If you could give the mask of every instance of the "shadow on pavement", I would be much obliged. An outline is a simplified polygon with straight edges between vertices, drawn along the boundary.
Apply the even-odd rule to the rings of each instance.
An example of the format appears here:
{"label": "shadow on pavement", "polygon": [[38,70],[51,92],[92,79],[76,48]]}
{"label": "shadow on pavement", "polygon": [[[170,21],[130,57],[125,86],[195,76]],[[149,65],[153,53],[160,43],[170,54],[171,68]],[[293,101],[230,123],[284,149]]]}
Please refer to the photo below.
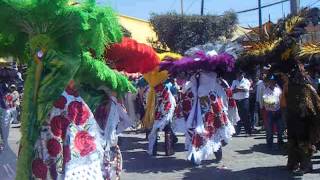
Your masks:
{"label": "shadow on pavement", "polygon": [[[146,150],[148,145],[148,141],[144,138],[134,137],[126,135],[119,137],[118,143],[121,149],[121,151],[126,151],[133,150],[142,149]],[[185,152],[185,149],[184,142],[181,141],[183,140],[179,138],[179,139],[178,143],[174,145],[174,148],[175,152]],[[162,136],[158,142],[158,152],[163,152],[164,154],[164,140]]]}
{"label": "shadow on pavement", "polygon": [[128,172],[128,173],[132,172],[137,173],[160,173],[158,172],[165,173],[174,172],[176,171],[185,170],[191,167],[191,163],[190,165],[186,160],[181,159],[177,159],[173,156],[161,156],[153,157],[149,155],[144,151],[138,151],[136,152],[122,152],[123,158],[124,159],[123,163],[124,171]]}
{"label": "shadow on pavement", "polygon": [[138,149],[145,149],[147,145],[147,141],[143,138],[133,137],[124,136],[120,136],[118,140],[118,144],[120,147],[121,151],[128,151]]}
{"label": "shadow on pavement", "polygon": [[240,154],[251,154],[255,151],[251,150],[237,150],[239,151],[234,151]]}
{"label": "shadow on pavement", "polygon": [[[192,167],[190,163],[183,159],[175,159],[175,155],[171,156],[164,156],[164,143],[160,142],[158,145],[158,156],[154,157],[147,154],[146,150],[148,142],[144,138],[130,137],[126,136],[121,138],[121,144],[120,148],[122,152],[123,159],[123,163],[124,171],[128,172],[143,173],[147,173],[151,172],[155,173],[162,172],[171,172],[188,169],[188,168]],[[181,152],[185,151],[183,143],[179,143],[175,145],[175,152]]]}
{"label": "shadow on pavement", "polygon": [[[283,147],[279,149],[273,149],[275,148],[271,149],[270,149],[266,146],[268,145],[264,143],[262,144],[257,144],[252,146],[251,149],[252,151],[256,152],[265,153],[263,154],[278,155],[286,155],[285,149]],[[274,144],[274,147],[276,148],[277,146],[277,144]]]}
{"label": "shadow on pavement", "polygon": [[290,180],[295,179],[293,175],[288,172],[283,166],[267,167],[262,167],[252,168],[244,170],[238,171],[232,171],[227,169],[223,169],[215,167],[203,167],[199,168],[195,168],[190,170],[190,172],[185,173],[184,176],[183,180],[197,180],[195,179],[204,180],[220,179],[227,180],[274,180],[278,179],[285,180]]}

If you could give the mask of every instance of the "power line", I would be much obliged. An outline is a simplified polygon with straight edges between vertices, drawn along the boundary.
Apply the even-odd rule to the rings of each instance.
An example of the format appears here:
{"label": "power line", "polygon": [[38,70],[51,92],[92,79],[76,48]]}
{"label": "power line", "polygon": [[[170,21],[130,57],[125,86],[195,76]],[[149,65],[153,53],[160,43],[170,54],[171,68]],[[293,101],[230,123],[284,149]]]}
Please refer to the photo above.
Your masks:
{"label": "power line", "polygon": [[174,0],[170,6],[170,9],[172,9],[174,5],[175,5],[177,0]]}
{"label": "power line", "polygon": [[[278,2],[277,2],[261,6],[262,9],[268,7],[272,6],[286,2],[290,1],[288,0],[283,0]],[[255,8],[253,8],[249,9],[236,12],[237,14],[246,13],[247,12],[259,10],[259,7]]]}
{"label": "power line", "polygon": [[186,13],[189,11],[192,6],[197,0],[193,0],[186,10]]}
{"label": "power line", "polygon": [[320,2],[320,0],[318,0],[314,2],[309,4],[309,5],[306,6],[309,8]]}

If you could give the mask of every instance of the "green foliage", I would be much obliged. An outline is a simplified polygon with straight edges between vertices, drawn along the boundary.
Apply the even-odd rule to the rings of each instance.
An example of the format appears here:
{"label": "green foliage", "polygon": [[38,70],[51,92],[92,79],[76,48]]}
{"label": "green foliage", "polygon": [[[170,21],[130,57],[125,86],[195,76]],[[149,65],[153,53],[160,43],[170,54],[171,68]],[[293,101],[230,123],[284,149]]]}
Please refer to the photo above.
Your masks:
{"label": "green foliage", "polygon": [[197,45],[204,44],[208,42],[216,41],[218,38],[222,37],[230,38],[233,32],[238,21],[235,13],[231,12],[226,12],[223,16],[205,15],[206,16],[194,15],[186,15],[182,16],[176,13],[169,13],[160,15],[158,14],[152,14],[150,21],[158,37],[158,41],[151,40],[151,43],[157,48],[165,49],[168,47],[172,51],[176,52],[183,53],[188,49]]}

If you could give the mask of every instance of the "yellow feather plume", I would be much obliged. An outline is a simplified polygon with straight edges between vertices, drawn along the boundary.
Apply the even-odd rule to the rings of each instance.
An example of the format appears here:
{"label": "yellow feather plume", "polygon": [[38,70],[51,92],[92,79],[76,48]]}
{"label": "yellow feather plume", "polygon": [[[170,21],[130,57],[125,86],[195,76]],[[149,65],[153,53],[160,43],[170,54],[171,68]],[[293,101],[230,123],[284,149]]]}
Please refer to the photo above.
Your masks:
{"label": "yellow feather plume", "polygon": [[294,16],[292,17],[285,22],[285,28],[287,33],[289,33],[293,32],[294,28],[296,27],[298,23],[302,22],[304,20],[305,19],[300,16]]}
{"label": "yellow feather plume", "polygon": [[[155,87],[160,84],[167,80],[169,75],[168,76],[168,71],[159,71],[159,66],[152,71],[143,75],[145,80],[148,82],[149,86],[149,93],[148,93],[146,109],[145,115],[143,119],[143,126],[148,129],[151,128],[154,122],[155,106],[156,101],[155,96]],[[169,52],[165,53],[158,54],[158,55],[161,61],[162,61],[169,57],[175,59],[173,60],[178,60],[182,58],[182,56],[178,54]]]}
{"label": "yellow feather plume", "polygon": [[320,54],[320,44],[319,42],[317,43],[309,43],[303,44],[300,48],[299,56],[310,56],[316,54]]}

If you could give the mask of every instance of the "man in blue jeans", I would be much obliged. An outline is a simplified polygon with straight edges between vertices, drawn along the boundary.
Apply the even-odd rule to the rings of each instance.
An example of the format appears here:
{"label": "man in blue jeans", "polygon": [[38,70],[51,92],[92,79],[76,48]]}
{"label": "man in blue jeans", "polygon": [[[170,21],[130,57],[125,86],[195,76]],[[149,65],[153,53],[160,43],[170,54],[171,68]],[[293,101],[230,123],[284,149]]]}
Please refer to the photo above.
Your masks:
{"label": "man in blue jeans", "polygon": [[269,79],[269,81],[265,90],[264,89],[263,98],[263,104],[267,112],[268,117],[267,120],[267,128],[266,126],[267,134],[267,142],[268,148],[272,149],[273,143],[273,137],[274,125],[276,126],[278,133],[278,142],[279,148],[283,143],[283,122],[281,116],[280,103],[280,99],[282,92],[280,87],[276,84],[275,77],[272,75]]}

